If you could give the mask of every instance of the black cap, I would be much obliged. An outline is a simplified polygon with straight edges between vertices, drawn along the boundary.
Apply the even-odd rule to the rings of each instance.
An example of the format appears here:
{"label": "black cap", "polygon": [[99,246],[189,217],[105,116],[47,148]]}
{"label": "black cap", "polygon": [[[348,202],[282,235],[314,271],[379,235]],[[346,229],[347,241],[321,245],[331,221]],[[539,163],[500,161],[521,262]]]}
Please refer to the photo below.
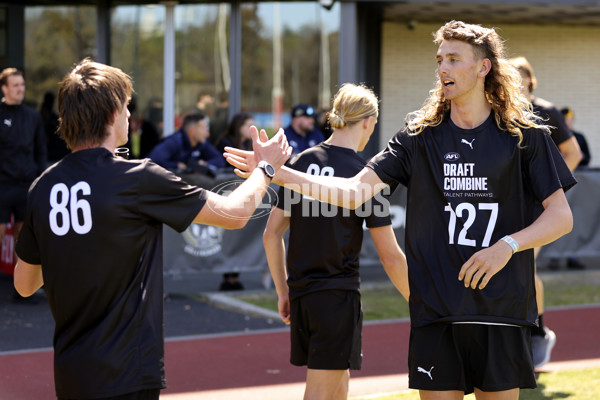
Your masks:
{"label": "black cap", "polygon": [[298,104],[293,107],[291,112],[291,116],[292,118],[302,116],[314,116],[315,112],[313,108],[309,105],[305,104]]}

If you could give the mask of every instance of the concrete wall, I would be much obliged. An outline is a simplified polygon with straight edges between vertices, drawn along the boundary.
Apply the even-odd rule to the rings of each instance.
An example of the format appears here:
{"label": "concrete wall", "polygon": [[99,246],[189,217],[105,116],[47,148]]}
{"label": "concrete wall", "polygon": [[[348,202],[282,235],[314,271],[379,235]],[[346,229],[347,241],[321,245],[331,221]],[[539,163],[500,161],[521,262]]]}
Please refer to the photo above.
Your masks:
{"label": "concrete wall", "polygon": [[[600,27],[576,26],[506,25],[495,27],[506,43],[508,57],[524,55],[531,63],[538,79],[538,88],[534,91],[536,95],[552,102],[559,108],[569,106],[574,110],[576,119],[574,129],[585,134],[592,154],[591,166],[600,167],[600,80],[598,76],[600,61]],[[435,55],[437,48],[432,41],[432,33],[442,24],[419,24],[411,31],[404,24],[393,23],[383,23],[382,50],[381,132],[383,144],[403,126],[405,114],[421,107],[435,81],[436,75]]]}

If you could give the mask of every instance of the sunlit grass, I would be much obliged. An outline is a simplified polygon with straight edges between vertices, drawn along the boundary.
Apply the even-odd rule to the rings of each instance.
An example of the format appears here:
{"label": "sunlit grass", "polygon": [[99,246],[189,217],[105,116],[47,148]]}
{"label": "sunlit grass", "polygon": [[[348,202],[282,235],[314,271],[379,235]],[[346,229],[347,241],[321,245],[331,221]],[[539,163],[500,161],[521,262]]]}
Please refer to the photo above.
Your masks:
{"label": "sunlit grass", "polygon": [[[585,271],[577,273],[545,273],[540,275],[544,283],[545,291],[545,307],[600,303],[600,271]],[[409,317],[408,305],[391,283],[385,282],[365,285],[361,288],[363,312],[365,321],[403,318]],[[251,293],[235,293],[236,298],[267,309],[277,311],[277,298],[275,290]]]}
{"label": "sunlit grass", "polygon": [[[539,375],[537,380],[538,388],[534,389],[525,389],[520,391],[519,400],[551,400],[562,399],[585,400],[596,400],[600,399],[600,368],[592,368],[588,369],[563,371],[554,373],[544,373]],[[352,397],[352,400],[419,400],[418,391],[412,390],[407,392],[377,396],[357,397]],[[464,397],[468,400],[475,400],[475,396],[472,394]]]}

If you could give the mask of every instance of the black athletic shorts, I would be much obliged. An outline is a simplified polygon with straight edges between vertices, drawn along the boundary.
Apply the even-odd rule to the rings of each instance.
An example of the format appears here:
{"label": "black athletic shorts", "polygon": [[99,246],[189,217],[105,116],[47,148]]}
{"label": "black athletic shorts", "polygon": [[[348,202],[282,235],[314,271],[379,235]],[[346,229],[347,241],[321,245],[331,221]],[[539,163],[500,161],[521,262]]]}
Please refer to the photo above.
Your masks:
{"label": "black athletic shorts", "polygon": [[306,365],[311,369],[336,370],[360,370],[362,359],[361,347],[362,323],[362,312],[359,292],[343,290],[328,290],[310,293],[292,300],[290,313],[291,323],[291,355],[290,362],[294,365],[301,366]]}
{"label": "black athletic shorts", "polygon": [[8,223],[10,220],[10,215],[14,213],[14,222],[20,222],[24,221],[28,191],[32,182],[18,183],[0,182],[0,223]]}
{"label": "black athletic shorts", "polygon": [[437,391],[456,390],[463,391],[467,394],[472,393],[475,387],[485,392],[503,391],[518,388],[536,388],[536,382],[532,357],[530,328],[504,325],[488,325],[472,323],[465,324],[438,323],[411,329],[409,352],[409,387],[413,389]]}
{"label": "black athletic shorts", "polygon": [[[116,396],[96,399],[97,400],[159,400],[160,389],[147,389],[134,392]],[[66,399],[60,398],[57,400],[85,400],[83,399],[70,399],[72,398]]]}

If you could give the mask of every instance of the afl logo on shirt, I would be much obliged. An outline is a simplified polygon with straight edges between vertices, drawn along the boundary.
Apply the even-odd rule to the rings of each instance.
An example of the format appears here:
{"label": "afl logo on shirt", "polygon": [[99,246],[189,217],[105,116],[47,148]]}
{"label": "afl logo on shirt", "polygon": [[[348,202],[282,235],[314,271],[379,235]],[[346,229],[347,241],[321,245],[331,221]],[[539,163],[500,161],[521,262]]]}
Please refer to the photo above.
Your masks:
{"label": "afl logo on shirt", "polygon": [[460,155],[458,153],[454,152],[449,152],[444,155],[444,159],[447,161],[452,162],[456,161],[460,159]]}

